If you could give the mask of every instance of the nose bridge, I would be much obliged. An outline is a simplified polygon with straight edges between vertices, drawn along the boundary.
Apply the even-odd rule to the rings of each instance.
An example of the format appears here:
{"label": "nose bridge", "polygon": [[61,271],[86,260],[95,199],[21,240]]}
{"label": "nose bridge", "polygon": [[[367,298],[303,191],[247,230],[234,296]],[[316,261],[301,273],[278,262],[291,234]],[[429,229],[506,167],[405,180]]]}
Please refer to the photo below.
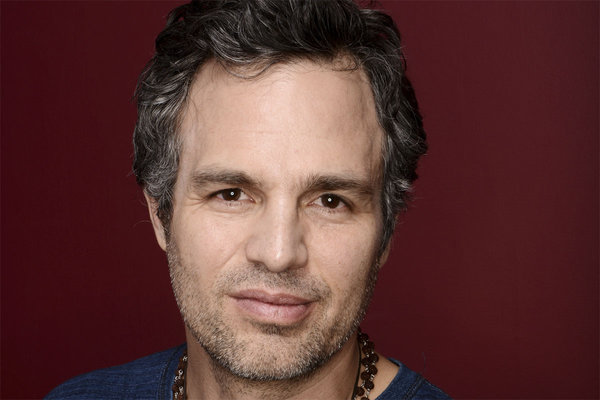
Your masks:
{"label": "nose bridge", "polygon": [[308,254],[305,246],[303,229],[295,201],[281,198],[267,203],[256,222],[246,248],[247,257],[250,262],[262,264],[273,272],[281,272],[291,268],[301,267],[306,263]]}

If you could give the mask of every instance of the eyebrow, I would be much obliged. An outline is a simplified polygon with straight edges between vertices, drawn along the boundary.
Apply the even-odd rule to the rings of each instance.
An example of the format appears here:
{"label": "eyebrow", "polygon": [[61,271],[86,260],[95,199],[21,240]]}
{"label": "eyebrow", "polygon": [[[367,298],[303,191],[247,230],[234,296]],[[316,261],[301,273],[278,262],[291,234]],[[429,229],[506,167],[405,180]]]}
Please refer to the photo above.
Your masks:
{"label": "eyebrow", "polygon": [[192,174],[190,186],[195,190],[199,190],[208,184],[224,184],[236,187],[241,186],[260,186],[258,181],[253,179],[245,173],[240,171],[217,169],[209,169],[201,171],[196,171]]}
{"label": "eyebrow", "polygon": [[375,182],[367,180],[358,179],[353,177],[332,175],[312,175],[305,180],[304,187],[306,192],[348,191],[352,192],[361,197],[368,198],[372,197],[375,192],[374,186]]}
{"label": "eyebrow", "polygon": [[[302,180],[301,185],[302,191],[306,193],[337,191],[348,191],[353,193],[362,198],[371,198],[375,192],[375,181],[369,180],[358,179],[352,176],[340,175],[323,175],[313,174]],[[196,171],[192,174],[190,186],[194,191],[200,191],[205,185],[214,184],[222,184],[229,185],[233,187],[262,187],[261,182],[252,178],[244,172],[236,170],[220,169],[210,169],[200,171]]]}

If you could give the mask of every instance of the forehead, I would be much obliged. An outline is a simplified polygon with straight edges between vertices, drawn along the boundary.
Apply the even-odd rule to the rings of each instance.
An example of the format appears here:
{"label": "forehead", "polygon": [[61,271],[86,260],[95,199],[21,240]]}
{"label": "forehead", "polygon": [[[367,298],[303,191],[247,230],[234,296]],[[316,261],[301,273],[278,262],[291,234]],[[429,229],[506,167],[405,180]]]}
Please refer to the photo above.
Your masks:
{"label": "forehead", "polygon": [[265,179],[293,179],[316,174],[351,174],[364,179],[373,178],[380,170],[382,132],[377,121],[373,97],[368,80],[362,71],[336,71],[328,64],[316,64],[306,60],[292,63],[276,64],[259,76],[251,79],[236,77],[214,62],[207,63],[197,75],[191,88],[183,115],[180,133],[183,144],[179,175],[191,173],[206,166],[240,169]]}

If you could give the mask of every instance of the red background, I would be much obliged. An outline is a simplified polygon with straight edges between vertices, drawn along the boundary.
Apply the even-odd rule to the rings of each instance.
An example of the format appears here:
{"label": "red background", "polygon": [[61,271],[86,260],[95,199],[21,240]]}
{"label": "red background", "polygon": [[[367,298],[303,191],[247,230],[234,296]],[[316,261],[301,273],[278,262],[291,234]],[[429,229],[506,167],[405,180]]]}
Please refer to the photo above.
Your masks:
{"label": "red background", "polygon": [[[430,141],[430,152],[422,161],[414,205],[398,228],[391,259],[383,271],[365,327],[382,353],[399,358],[456,398],[598,398],[598,267],[599,2],[384,2],[403,33],[409,68],[421,104]],[[155,2],[1,2],[2,255],[2,398],[38,398],[69,376],[123,362],[181,343],[184,330],[171,293],[164,254],[157,247],[143,202],[130,171],[135,106],[130,102],[138,74],[153,52],[153,41],[173,3]]]}

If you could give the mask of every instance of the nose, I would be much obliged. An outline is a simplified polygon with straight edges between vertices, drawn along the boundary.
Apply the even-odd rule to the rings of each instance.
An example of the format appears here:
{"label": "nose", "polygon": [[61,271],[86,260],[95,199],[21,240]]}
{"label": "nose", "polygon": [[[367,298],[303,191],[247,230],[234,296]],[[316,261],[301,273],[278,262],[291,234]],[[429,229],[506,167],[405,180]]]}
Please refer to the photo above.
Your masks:
{"label": "nose", "polygon": [[282,272],[292,268],[304,267],[308,259],[308,252],[304,242],[304,229],[301,223],[296,206],[281,201],[275,204],[271,204],[265,207],[255,223],[246,245],[246,256],[249,262],[263,265],[273,272]]}

